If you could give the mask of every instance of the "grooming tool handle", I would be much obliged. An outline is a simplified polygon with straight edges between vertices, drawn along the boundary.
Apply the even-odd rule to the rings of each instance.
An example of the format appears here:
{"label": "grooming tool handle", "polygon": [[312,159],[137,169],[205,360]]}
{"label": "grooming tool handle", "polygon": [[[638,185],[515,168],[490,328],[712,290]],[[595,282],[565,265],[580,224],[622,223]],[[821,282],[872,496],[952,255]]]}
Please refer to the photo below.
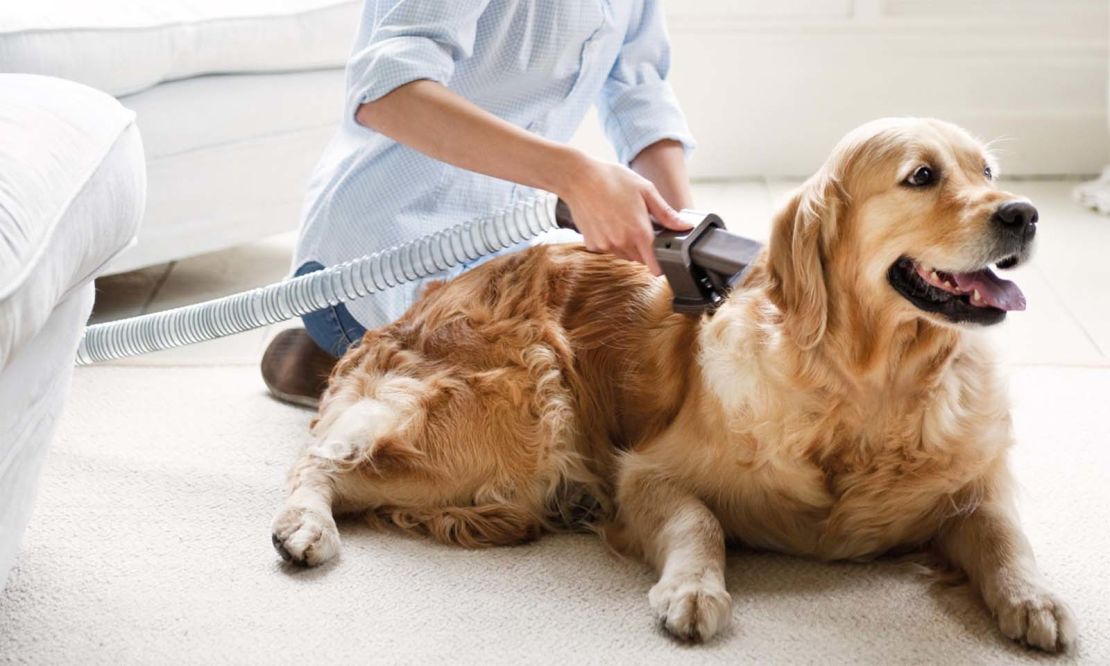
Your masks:
{"label": "grooming tool handle", "polygon": [[[760,243],[729,233],[719,216],[686,209],[679,213],[680,218],[692,226],[692,230],[679,232],[665,229],[653,221],[655,231],[654,250],[656,258],[674,294],[673,308],[677,313],[698,314],[714,311],[724,300],[729,289],[755,260],[762,248]],[[555,214],[556,222],[559,227],[577,231],[570,208],[562,199],[556,201]]]}

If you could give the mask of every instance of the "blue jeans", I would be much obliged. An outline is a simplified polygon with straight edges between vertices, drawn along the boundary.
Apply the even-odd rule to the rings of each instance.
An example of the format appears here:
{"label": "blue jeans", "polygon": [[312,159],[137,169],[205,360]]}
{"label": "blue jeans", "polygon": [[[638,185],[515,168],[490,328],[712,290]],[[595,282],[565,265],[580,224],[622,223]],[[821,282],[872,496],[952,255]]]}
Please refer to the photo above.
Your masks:
{"label": "blue jeans", "polygon": [[[319,347],[336,358],[341,357],[351,345],[359,341],[366,332],[365,328],[357,322],[344,305],[339,304],[301,316],[308,334]],[[325,267],[317,262],[307,262],[297,269],[295,277],[321,270]]]}

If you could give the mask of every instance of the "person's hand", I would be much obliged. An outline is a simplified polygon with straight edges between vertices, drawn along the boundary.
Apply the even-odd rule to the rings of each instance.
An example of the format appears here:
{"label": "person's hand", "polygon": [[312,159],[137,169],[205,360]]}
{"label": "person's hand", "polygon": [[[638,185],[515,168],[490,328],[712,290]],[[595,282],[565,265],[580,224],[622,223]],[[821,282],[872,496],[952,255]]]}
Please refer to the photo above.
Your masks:
{"label": "person's hand", "polygon": [[677,213],[662,197],[651,182],[623,166],[587,158],[583,164],[577,168],[564,191],[558,193],[570,208],[575,224],[583,235],[587,249],[596,252],[609,252],[624,259],[642,262],[656,275],[661,275],[661,270],[654,256],[651,217],[665,228],[677,231],[689,230],[691,226],[680,219]]}

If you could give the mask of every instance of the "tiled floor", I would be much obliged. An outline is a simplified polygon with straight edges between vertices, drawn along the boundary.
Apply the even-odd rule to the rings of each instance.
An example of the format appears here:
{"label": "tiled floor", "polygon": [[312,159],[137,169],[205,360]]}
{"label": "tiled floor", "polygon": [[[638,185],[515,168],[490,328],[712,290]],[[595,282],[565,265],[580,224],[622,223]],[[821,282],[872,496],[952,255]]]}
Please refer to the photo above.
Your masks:
{"label": "tiled floor", "polygon": [[[1110,366],[1110,218],[1080,208],[1071,197],[1076,181],[1009,182],[1006,187],[1030,197],[1042,211],[1038,253],[1032,262],[1006,276],[1019,283],[1029,300],[1029,311],[1012,315],[1006,323],[991,330],[1002,358],[1015,365]],[[287,273],[295,235],[290,233],[241,247],[98,280],[98,296],[93,321],[97,322],[175,307],[264,285],[281,279]],[[773,209],[798,182],[777,180],[697,184],[696,197],[699,208],[720,214],[734,231],[765,240]],[[257,363],[266,342],[279,329],[289,323],[197,345],[121,361],[127,364],[162,365],[217,365]]]}

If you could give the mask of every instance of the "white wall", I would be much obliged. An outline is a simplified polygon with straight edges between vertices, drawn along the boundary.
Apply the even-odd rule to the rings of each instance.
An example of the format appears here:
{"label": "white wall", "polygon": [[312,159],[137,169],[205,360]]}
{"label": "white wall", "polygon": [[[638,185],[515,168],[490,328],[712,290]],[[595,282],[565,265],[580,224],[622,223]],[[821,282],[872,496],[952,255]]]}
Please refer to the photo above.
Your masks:
{"label": "white wall", "polygon": [[[797,176],[811,174],[841,134],[866,120],[887,115],[932,115],[960,123],[986,140],[1002,139],[996,146],[1006,172],[1013,175],[1085,174],[1098,172],[1107,161],[1110,144],[1107,128],[1108,1],[1100,0],[671,0],[666,4],[674,54],[672,81],[701,146],[691,166],[696,177]],[[610,155],[592,118],[575,140],[597,154]]]}

